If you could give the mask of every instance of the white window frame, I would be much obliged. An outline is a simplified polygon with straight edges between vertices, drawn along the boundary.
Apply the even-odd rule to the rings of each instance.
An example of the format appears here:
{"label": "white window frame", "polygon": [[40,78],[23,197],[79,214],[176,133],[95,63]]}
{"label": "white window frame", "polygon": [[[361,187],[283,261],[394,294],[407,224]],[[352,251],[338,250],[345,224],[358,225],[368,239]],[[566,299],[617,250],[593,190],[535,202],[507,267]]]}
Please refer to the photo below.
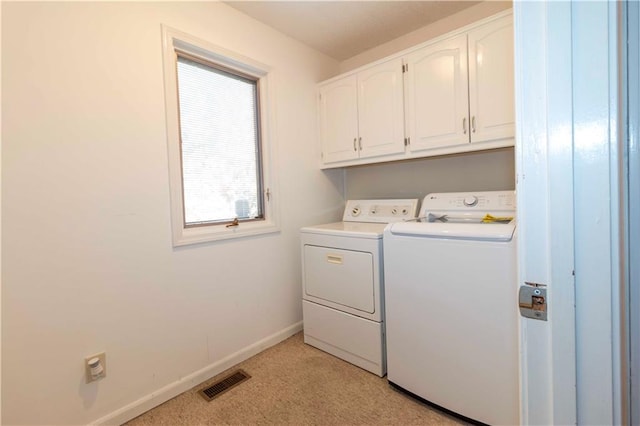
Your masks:
{"label": "white window frame", "polygon": [[[270,67],[248,58],[164,25],[162,25],[163,56],[169,173],[172,236],[174,246],[179,246],[279,232],[276,180],[273,171],[275,149],[271,131],[273,127],[273,108],[271,104],[271,83]],[[193,227],[185,227],[183,206],[182,171],[178,94],[177,58],[176,50],[254,77],[259,80],[260,90],[258,99],[261,117],[260,133],[261,145],[261,162],[264,203],[264,220],[241,221],[232,227],[224,223]]]}

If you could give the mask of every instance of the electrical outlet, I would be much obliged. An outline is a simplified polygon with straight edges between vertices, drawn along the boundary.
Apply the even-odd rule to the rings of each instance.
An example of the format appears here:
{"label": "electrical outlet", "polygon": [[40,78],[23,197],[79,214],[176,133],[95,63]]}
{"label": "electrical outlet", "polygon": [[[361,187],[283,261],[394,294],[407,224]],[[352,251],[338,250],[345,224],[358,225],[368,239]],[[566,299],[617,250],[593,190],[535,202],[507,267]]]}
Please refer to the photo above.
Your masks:
{"label": "electrical outlet", "polygon": [[[107,370],[106,359],[106,352],[101,352],[103,353],[96,354],[85,358],[85,371],[86,383],[90,383],[104,378],[106,377]],[[102,367],[103,371],[99,376],[94,378],[91,371],[90,362],[93,358],[98,358]]]}

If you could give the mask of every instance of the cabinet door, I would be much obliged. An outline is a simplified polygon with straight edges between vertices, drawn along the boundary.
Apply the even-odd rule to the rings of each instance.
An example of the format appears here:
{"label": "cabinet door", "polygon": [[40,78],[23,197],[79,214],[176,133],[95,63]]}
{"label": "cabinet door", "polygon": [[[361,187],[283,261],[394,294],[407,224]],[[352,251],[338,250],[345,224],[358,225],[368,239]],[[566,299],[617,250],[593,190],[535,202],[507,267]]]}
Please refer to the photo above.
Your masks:
{"label": "cabinet door", "polygon": [[358,158],[357,138],[358,134],[357,89],[357,80],[355,74],[319,87],[319,120],[321,145],[323,154],[323,163],[329,163],[343,161]]}
{"label": "cabinet door", "polygon": [[405,57],[408,67],[406,76],[407,126],[411,152],[440,147],[469,143],[467,59],[467,43],[466,34],[425,47]]}
{"label": "cabinet door", "polygon": [[471,143],[506,138],[513,138],[515,134],[514,88],[513,26],[511,17],[506,17],[487,24],[469,32],[469,90],[471,125]]}
{"label": "cabinet door", "polygon": [[358,73],[358,111],[360,158],[404,152],[404,122],[403,99],[402,64],[401,57],[397,59],[380,64]]}

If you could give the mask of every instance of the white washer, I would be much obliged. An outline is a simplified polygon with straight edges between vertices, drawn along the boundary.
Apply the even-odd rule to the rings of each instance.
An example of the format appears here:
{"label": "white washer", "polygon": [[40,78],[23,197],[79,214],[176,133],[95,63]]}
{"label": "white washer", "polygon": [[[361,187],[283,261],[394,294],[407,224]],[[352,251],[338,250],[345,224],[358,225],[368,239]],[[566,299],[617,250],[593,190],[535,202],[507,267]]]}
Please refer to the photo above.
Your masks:
{"label": "white washer", "polygon": [[304,337],[305,342],[380,376],[386,375],[386,362],[384,328],[383,275],[383,254],[382,237],[385,226],[390,222],[396,222],[416,218],[418,199],[396,200],[347,200],[342,222],[306,227],[301,230],[303,285],[303,303]]}
{"label": "white washer", "polygon": [[[518,312],[516,257],[515,192],[511,191],[429,194],[423,199],[419,222],[392,224],[384,232],[385,256],[385,280],[388,380],[394,386],[414,394],[430,403],[472,420],[490,424],[519,425]],[[496,217],[514,217],[508,223],[482,222],[487,214]]]}

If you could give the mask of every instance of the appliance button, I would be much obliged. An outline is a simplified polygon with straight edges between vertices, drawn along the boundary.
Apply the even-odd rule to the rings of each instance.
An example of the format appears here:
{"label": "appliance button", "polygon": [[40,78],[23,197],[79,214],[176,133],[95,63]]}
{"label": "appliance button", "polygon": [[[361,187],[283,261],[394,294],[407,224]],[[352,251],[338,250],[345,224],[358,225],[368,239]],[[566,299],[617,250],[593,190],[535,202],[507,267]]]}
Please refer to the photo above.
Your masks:
{"label": "appliance button", "polygon": [[476,196],[472,195],[469,196],[466,196],[463,201],[463,204],[468,207],[472,207],[478,204],[478,199]]}

